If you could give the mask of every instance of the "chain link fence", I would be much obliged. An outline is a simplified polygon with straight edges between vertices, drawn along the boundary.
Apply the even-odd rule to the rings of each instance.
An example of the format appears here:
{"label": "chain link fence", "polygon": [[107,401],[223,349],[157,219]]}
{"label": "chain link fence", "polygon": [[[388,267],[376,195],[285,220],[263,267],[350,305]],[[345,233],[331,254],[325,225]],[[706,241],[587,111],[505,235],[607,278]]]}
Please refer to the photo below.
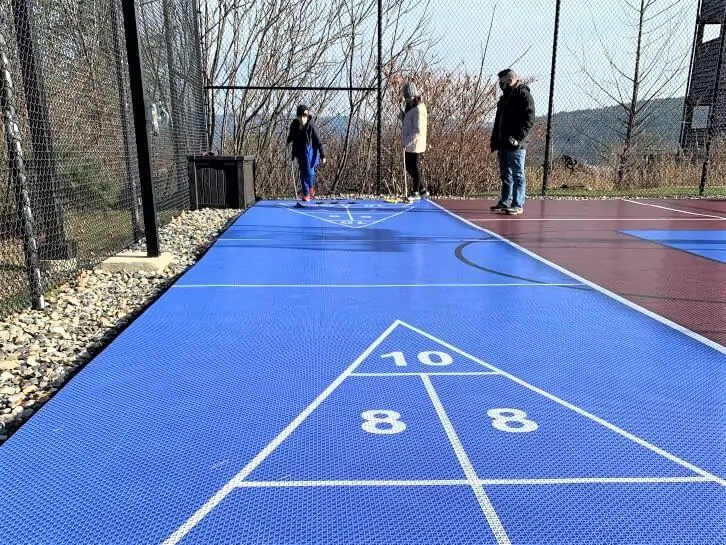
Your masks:
{"label": "chain link fence", "polygon": [[[724,0],[615,0],[611,2],[519,2],[514,9],[494,0],[458,0],[453,5],[442,0],[422,2],[382,0],[379,14],[376,0],[291,1],[285,2],[207,2],[203,8],[202,29],[211,146],[221,154],[257,154],[260,158],[259,185],[266,196],[288,196],[292,193],[294,172],[286,162],[284,134],[298,102],[307,104],[319,120],[325,141],[333,151],[330,162],[319,172],[324,190],[370,192],[376,185],[376,155],[380,146],[382,192],[402,192],[403,169],[400,148],[400,86],[409,79],[415,82],[429,111],[429,146],[423,162],[424,179],[432,193],[463,196],[494,195],[499,187],[496,157],[489,152],[489,137],[498,98],[497,72],[512,67],[530,88],[538,114],[529,140],[527,164],[529,194],[621,196],[699,196],[706,147],[683,146],[682,133],[691,128],[685,101],[692,81],[700,81],[710,97],[716,79],[702,76],[707,58],[692,54],[702,40],[718,48]],[[706,194],[725,193],[719,145],[713,144]],[[376,124],[377,29],[379,15],[381,28],[382,102],[380,144]],[[705,37],[697,30],[707,22]]]}
{"label": "chain link fence", "polygon": [[615,0],[610,5],[587,3],[574,6],[564,1],[561,11],[555,93],[552,150],[553,165],[548,185],[551,194],[578,192],[614,195],[665,196],[698,195],[702,158],[698,151],[681,147],[681,134],[684,127],[684,112],[695,26],[699,6],[696,0],[642,0],[638,2]]}
{"label": "chain link fence", "polygon": [[[528,194],[604,196],[693,196],[726,194],[722,74],[724,0],[616,0],[612,3],[521,2],[513,9],[493,0],[458,0],[454,6],[441,0],[298,0],[250,1],[137,0],[137,24],[146,103],[156,105],[164,123],[149,135],[151,178],[161,224],[189,206],[186,157],[194,153],[257,156],[257,194],[262,197],[293,196],[297,191],[297,171],[285,140],[298,103],[307,105],[321,130],[329,162],[319,169],[319,193],[401,194],[404,180],[400,120],[402,83],[413,80],[429,110],[428,147],[422,165],[424,181],[433,195],[482,196],[499,193],[497,158],[489,149],[489,138],[499,95],[496,73],[511,66],[530,88],[537,110],[527,152]],[[2,309],[23,305],[38,286],[46,291],[80,268],[92,265],[139,239],[145,230],[140,176],[121,0],[0,0],[3,65],[2,93],[4,154],[0,214],[0,279],[3,283]]]}
{"label": "chain link fence", "polygon": [[323,137],[327,165],[319,169],[317,190],[325,192],[374,191],[377,171],[377,79],[378,75],[376,29],[378,14],[376,1],[350,2],[319,0],[285,2],[279,0],[267,2],[207,2],[202,9],[202,39],[207,89],[209,141],[211,150],[222,155],[256,155],[258,162],[257,192],[262,196],[295,196],[297,189],[297,171],[291,160],[286,139],[298,105],[307,106]]}
{"label": "chain link fence", "polygon": [[202,85],[198,20],[199,14],[194,0],[142,0],[138,8],[138,26],[144,81],[144,88],[148,101],[160,106],[162,114],[168,116],[168,125],[151,137],[150,145],[152,174],[157,209],[160,223],[165,223],[179,212],[189,209],[189,186],[187,172],[187,155],[203,153],[207,150],[205,135],[204,91]]}
{"label": "chain link fence", "polygon": [[[37,302],[38,292],[46,293],[81,269],[93,266],[143,237],[144,229],[138,165],[121,0],[0,0],[0,55],[2,59],[0,91],[4,121],[2,131],[4,153],[1,169],[0,218],[0,310],[2,314]],[[163,103],[172,120],[151,137],[153,182],[161,223],[189,206],[185,155],[206,150],[204,109],[199,54],[198,12],[192,0],[151,0],[140,7],[140,41],[148,101]]]}

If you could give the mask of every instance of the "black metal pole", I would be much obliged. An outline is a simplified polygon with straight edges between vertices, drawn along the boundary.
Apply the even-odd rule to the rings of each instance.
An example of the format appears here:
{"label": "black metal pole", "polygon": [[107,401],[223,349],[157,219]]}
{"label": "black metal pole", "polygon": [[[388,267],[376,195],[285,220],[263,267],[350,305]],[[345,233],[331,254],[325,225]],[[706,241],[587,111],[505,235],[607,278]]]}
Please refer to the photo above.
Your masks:
{"label": "black metal pole", "polygon": [[703,161],[701,178],[699,188],[699,195],[703,197],[708,175],[708,166],[710,159],[710,151],[714,133],[716,104],[718,97],[724,52],[724,44],[726,44],[726,29],[724,28],[726,21],[726,6],[721,19],[719,52],[715,78],[712,94],[709,113],[707,138],[704,161]]}
{"label": "black metal pole", "polygon": [[541,196],[546,195],[548,181],[551,168],[552,127],[554,96],[556,71],[556,65],[561,5],[561,0],[557,0],[555,11],[555,19],[553,41],[551,67],[551,76],[549,94],[549,99],[547,121],[545,144],[545,150]]}
{"label": "black metal pole", "polygon": [[113,41],[115,52],[114,56],[118,91],[119,95],[119,112],[122,129],[122,134],[126,175],[126,189],[131,219],[133,236],[135,243],[142,239],[143,233],[139,211],[139,195],[135,169],[132,158],[133,154],[129,134],[131,129],[128,117],[127,106],[127,95],[123,72],[123,66],[121,54],[121,43],[118,25],[118,0],[110,0],[111,22]]}
{"label": "black metal pole", "polygon": [[382,108],[383,104],[382,87],[383,65],[382,67],[383,47],[383,40],[382,17],[383,13],[382,0],[378,0],[377,13],[378,22],[377,25],[377,83],[376,89],[377,93],[377,106],[376,111],[377,123],[377,132],[376,137],[377,141],[376,152],[376,191],[377,195],[381,195],[382,145]]}
{"label": "black metal pole", "polygon": [[28,0],[12,0],[12,6],[18,49],[21,53],[19,57],[21,72],[24,86],[33,153],[32,167],[35,171],[38,184],[37,191],[44,214],[38,219],[44,233],[44,246],[38,250],[42,258],[51,259],[69,259],[73,257],[74,251],[69,244],[66,236],[62,205],[60,199],[60,182],[56,166],[52,134],[42,72],[42,62],[38,52],[38,43],[33,13]]}
{"label": "black metal pole", "polygon": [[152,179],[151,154],[149,136],[148,131],[141,56],[138,29],[137,7],[136,0],[122,0],[124,23],[129,71],[129,82],[131,91],[139,174],[141,189],[147,253],[148,257],[158,257],[160,253],[159,249],[158,226]]}
{"label": "black metal pole", "polygon": [[23,246],[31,298],[31,305],[34,310],[40,310],[44,308],[44,302],[42,278],[38,262],[38,246],[35,236],[33,215],[27,185],[25,166],[22,157],[22,149],[19,130],[15,117],[16,113],[13,102],[13,91],[12,74],[10,69],[8,56],[6,52],[8,47],[4,36],[0,33],[0,106],[4,122],[5,133],[8,157],[8,164],[14,185],[19,218],[23,236]]}

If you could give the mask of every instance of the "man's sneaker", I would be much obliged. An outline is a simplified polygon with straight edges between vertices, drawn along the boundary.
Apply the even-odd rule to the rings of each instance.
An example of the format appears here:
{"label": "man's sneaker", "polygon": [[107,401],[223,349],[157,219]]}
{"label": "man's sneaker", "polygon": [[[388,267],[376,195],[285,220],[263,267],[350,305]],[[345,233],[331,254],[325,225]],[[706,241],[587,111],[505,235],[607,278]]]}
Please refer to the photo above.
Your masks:
{"label": "man's sneaker", "polygon": [[508,207],[504,204],[500,202],[497,203],[497,204],[490,207],[490,210],[493,211],[497,211],[501,210],[502,211],[507,210]]}
{"label": "man's sneaker", "polygon": [[420,196],[419,192],[415,192],[410,195],[409,195],[408,199],[409,201],[420,200],[421,196]]}
{"label": "man's sneaker", "polygon": [[523,208],[521,207],[510,207],[505,210],[505,211],[507,215],[518,215],[523,213]]}
{"label": "man's sneaker", "polygon": [[310,201],[310,197],[309,195],[305,195],[303,198],[304,201],[308,202]]}
{"label": "man's sneaker", "polygon": [[424,189],[420,194],[421,198],[429,198],[430,195],[428,190],[426,189]]}

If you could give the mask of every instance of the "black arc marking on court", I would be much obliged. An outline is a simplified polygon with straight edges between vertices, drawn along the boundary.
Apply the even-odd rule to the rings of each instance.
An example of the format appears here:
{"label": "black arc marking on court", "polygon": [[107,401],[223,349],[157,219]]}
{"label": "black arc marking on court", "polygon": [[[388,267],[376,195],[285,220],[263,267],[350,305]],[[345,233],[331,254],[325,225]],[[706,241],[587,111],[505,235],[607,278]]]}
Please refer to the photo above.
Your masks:
{"label": "black arc marking on court", "polygon": [[[463,252],[466,247],[470,245],[482,241],[469,241],[459,245],[454,252],[457,259],[466,265],[476,269],[496,275],[512,279],[538,284],[550,284],[546,282],[540,280],[514,275],[486,267],[473,262],[464,256]],[[677,302],[703,303],[712,304],[726,304],[726,301],[693,299],[671,296],[665,296],[641,293],[621,292],[618,291],[617,294],[624,297],[639,298]],[[577,286],[563,285],[555,287],[566,289],[570,289],[582,291],[595,291],[590,286]]]}
{"label": "black arc marking on court", "polygon": [[[461,244],[456,248],[454,252],[457,259],[466,265],[479,270],[500,276],[508,278],[541,285],[550,284],[549,282],[506,273],[477,264],[465,257],[463,253],[465,248],[478,241],[469,241]],[[590,286],[556,286],[559,287],[584,291],[594,291]]]}

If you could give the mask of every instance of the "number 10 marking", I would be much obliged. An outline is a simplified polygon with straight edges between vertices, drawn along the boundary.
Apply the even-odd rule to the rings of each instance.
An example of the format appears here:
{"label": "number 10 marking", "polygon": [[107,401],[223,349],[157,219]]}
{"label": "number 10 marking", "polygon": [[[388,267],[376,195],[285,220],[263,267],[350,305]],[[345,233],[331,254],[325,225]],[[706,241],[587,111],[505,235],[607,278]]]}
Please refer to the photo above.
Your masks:
{"label": "number 10 marking", "polygon": [[[418,359],[422,364],[432,366],[447,366],[453,364],[453,359],[449,354],[438,351],[425,351],[418,354]],[[404,352],[398,351],[382,355],[381,358],[393,358],[396,366],[399,367],[406,367],[408,364],[403,353]]]}

